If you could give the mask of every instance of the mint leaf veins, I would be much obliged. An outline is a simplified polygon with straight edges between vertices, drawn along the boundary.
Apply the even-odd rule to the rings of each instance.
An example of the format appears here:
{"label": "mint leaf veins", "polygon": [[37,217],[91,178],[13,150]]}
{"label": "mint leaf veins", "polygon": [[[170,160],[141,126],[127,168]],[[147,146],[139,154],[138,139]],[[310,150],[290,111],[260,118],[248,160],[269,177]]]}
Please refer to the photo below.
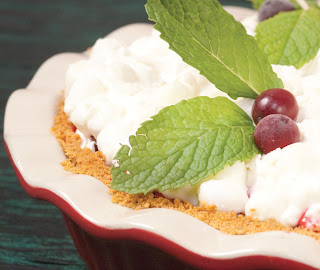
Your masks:
{"label": "mint leaf veins", "polygon": [[312,6],[310,9],[306,10],[301,9],[299,10],[281,13],[273,17],[258,24],[256,31],[256,39],[261,50],[265,52],[268,56],[269,61],[273,64],[288,65],[292,65],[299,68],[315,57],[320,47],[320,9]]}
{"label": "mint leaf veins", "polygon": [[272,68],[265,55],[260,51],[254,38],[248,35],[244,27],[222,8],[218,1],[214,0],[190,0],[178,1],[156,0],[148,0],[146,10],[149,15],[149,19],[156,22],[154,28],[161,32],[161,38],[168,42],[171,49],[181,56],[184,61],[195,68],[219,89],[227,93],[232,98],[242,97],[255,98],[262,92],[271,88],[283,88],[282,82],[272,70]]}
{"label": "mint leaf veins", "polygon": [[238,160],[248,160],[260,152],[254,142],[254,126],[250,117],[237,105],[225,97],[208,98],[203,96],[181,101],[175,105],[166,107],[150,120],[143,123],[136,133],[129,138],[130,146],[123,145],[114,158],[119,165],[111,168],[112,177],[111,188],[131,194],[144,193],[154,190],[164,191],[169,188],[176,189],[187,184],[195,185],[202,180],[220,171],[227,164],[231,165]]}

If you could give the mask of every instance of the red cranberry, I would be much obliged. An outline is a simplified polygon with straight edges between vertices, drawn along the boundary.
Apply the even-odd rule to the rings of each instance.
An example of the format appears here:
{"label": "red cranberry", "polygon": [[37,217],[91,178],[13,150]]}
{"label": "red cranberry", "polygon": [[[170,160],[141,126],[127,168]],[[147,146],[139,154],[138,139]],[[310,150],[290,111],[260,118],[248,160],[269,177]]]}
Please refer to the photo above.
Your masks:
{"label": "red cranberry", "polygon": [[298,112],[298,105],[296,100],[294,96],[288,91],[284,89],[278,88],[273,88],[275,89],[270,89],[260,94],[255,101],[252,110],[252,115],[253,119],[256,124],[263,118],[271,114],[280,114],[285,115],[289,117],[293,120],[295,120],[297,116]]}
{"label": "red cranberry", "polygon": [[255,141],[260,150],[265,154],[266,154],[278,148],[283,148],[289,145],[300,141],[300,133],[298,128],[295,122],[290,118],[284,115],[278,114],[271,114],[262,119],[258,124],[255,131],[254,136]]}

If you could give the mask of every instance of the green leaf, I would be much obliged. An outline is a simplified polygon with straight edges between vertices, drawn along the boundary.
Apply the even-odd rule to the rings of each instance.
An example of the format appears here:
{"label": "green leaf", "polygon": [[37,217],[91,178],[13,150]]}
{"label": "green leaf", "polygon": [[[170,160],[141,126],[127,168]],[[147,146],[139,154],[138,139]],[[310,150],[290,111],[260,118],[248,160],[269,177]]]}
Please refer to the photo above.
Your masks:
{"label": "green leaf", "polygon": [[[316,0],[306,0],[306,3],[311,7],[316,7],[318,6]],[[301,6],[296,2],[298,1],[292,0],[291,1],[297,9],[301,9]]]}
{"label": "green leaf", "polygon": [[112,177],[111,188],[133,194],[144,193],[154,190],[163,191],[170,188],[176,189],[188,184],[194,185],[211,175],[215,175],[228,164],[232,164],[238,160],[247,160],[259,153],[254,141],[254,127],[251,119],[240,107],[225,97],[209,98],[203,96],[181,101],[175,105],[166,107],[148,121],[143,123],[136,133],[129,138],[130,146],[123,145],[114,157],[118,165],[111,168]]}
{"label": "green leaf", "polygon": [[320,47],[320,10],[317,8],[311,8],[307,10],[298,10],[289,12],[281,13],[273,17],[258,24],[256,31],[256,36],[260,49],[268,55],[269,61],[273,64],[288,65],[292,65],[299,68],[315,57]]}
{"label": "green leaf", "polygon": [[260,51],[254,38],[246,34],[245,28],[223,9],[221,5],[215,0],[188,0],[180,1],[158,0],[149,0],[146,6],[147,13],[149,14],[149,19],[156,22],[154,28],[161,32],[161,38],[168,42],[171,49],[181,56],[184,61],[195,68],[219,89],[227,93],[233,98],[241,97],[256,98],[258,94],[270,88],[283,87],[282,82],[273,71],[265,55]]}

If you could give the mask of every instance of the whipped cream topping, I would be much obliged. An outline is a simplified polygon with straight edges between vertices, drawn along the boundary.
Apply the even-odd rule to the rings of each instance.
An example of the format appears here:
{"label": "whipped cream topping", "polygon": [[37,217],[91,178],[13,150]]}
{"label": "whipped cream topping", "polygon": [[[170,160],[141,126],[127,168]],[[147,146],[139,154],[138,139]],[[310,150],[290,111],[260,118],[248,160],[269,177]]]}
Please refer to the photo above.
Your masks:
{"label": "whipped cream topping", "polygon": [[128,144],[129,135],[134,134],[141,123],[147,120],[165,106],[174,104],[184,99],[188,99],[199,95],[216,96],[221,93],[195,69],[183,62],[180,57],[168,48],[168,44],[160,39],[158,32],[153,31],[152,36],[139,39],[129,46],[125,46],[116,40],[106,38],[98,40],[92,49],[90,58],[71,65],[68,70],[66,78],[65,103],[65,112],[70,117],[70,121],[85,135],[92,135],[96,138],[98,147],[106,156],[107,164],[110,165],[114,155],[122,144]]}
{"label": "whipped cream topping", "polygon": [[311,61],[298,70],[291,66],[284,66],[274,65],[273,69],[284,82],[284,88],[290,91],[295,95],[299,106],[299,112],[296,121],[300,131],[301,141],[281,149],[277,149],[266,155],[260,155],[254,158],[248,165],[248,179],[247,186],[250,191],[250,198],[247,203],[245,209],[245,214],[264,220],[270,218],[274,218],[285,225],[292,226],[296,226],[299,220],[305,211],[310,214],[313,220],[320,220],[319,212],[313,210],[320,201],[320,168],[318,165],[320,161],[320,147],[319,143],[320,131],[320,50],[316,57]]}
{"label": "whipped cream topping", "polygon": [[[152,35],[137,40],[128,46],[124,46],[121,42],[109,38],[99,39],[93,47],[89,59],[78,62],[69,67],[66,78],[65,103],[65,112],[73,123],[84,137],[95,136],[98,148],[106,157],[106,164],[111,166],[113,157],[122,144],[128,144],[129,135],[134,134],[141,123],[147,120],[164,107],[196,96],[203,95],[211,97],[226,96],[196,70],[183,62],[179,56],[168,48],[168,44],[159,38],[159,32],[153,31]],[[165,197],[187,200],[194,204],[202,203],[215,204],[220,211],[233,211],[253,216],[262,220],[273,218],[288,226],[296,226],[303,213],[311,220],[320,222],[320,145],[317,141],[320,137],[320,51],[315,58],[298,70],[293,67],[274,65],[273,69],[283,81],[286,89],[292,92],[296,97],[299,107],[297,122],[301,135],[301,142],[290,145],[281,150],[277,149],[266,155],[259,155],[249,162],[238,162],[226,168],[214,176],[193,187],[187,186],[177,190],[168,190],[164,192]],[[235,102],[251,116],[251,110],[254,100],[239,97]],[[256,17],[250,17],[243,22],[249,33],[253,34],[256,23]]]}

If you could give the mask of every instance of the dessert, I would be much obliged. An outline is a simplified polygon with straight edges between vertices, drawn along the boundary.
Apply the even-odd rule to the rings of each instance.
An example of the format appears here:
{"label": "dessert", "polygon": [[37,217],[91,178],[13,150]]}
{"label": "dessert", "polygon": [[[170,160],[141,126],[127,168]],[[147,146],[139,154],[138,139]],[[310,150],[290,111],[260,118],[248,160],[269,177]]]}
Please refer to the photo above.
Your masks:
{"label": "dessert", "polygon": [[[173,183],[168,184],[163,190],[157,186],[145,187],[147,193],[129,194],[111,189],[114,202],[134,208],[163,207],[177,209],[196,217],[224,232],[236,234],[243,234],[269,230],[296,231],[320,239],[317,232],[319,200],[318,172],[315,163],[318,158],[314,145],[317,139],[316,129],[319,125],[316,115],[317,107],[316,102],[318,89],[316,83],[319,79],[319,71],[313,70],[312,66],[318,67],[319,54],[299,70],[291,66],[279,65],[272,67],[282,80],[285,88],[295,95],[299,106],[297,121],[301,136],[301,142],[292,144],[281,150],[277,149],[266,155],[261,155],[253,142],[254,125],[250,125],[251,108],[257,93],[245,91],[234,102],[240,106],[242,110],[227,98],[225,93],[221,92],[195,69],[182,62],[179,56],[168,49],[168,45],[160,39],[158,32],[153,32],[153,37],[146,37],[136,41],[128,47],[123,47],[115,41],[106,39],[98,41],[92,50],[90,59],[71,66],[68,72],[64,106],[57,117],[54,132],[61,142],[69,159],[65,163],[66,168],[76,173],[88,173],[110,185],[111,177],[109,170],[104,163],[110,166],[114,158],[114,169],[121,167],[113,156],[119,147],[119,143],[133,146],[147,138],[143,136],[130,137],[130,143],[127,138],[136,131],[139,125],[167,105],[176,104],[161,111],[152,121],[170,114],[176,122],[165,122],[179,127],[184,121],[174,115],[174,110],[188,106],[192,110],[182,115],[188,119],[197,112],[202,115],[203,106],[197,107],[199,103],[216,108],[224,108],[217,111],[211,110],[212,114],[221,114],[226,120],[222,122],[216,117],[209,120],[224,127],[228,117],[243,129],[247,127],[245,134],[248,147],[240,155],[224,160],[223,166],[215,165],[215,176],[205,174],[197,183],[178,185],[172,188]],[[73,133],[71,121],[76,126],[77,132],[85,138],[95,137],[100,152],[96,152],[80,147],[81,138]],[[280,80],[266,67],[272,87],[282,87]],[[225,144],[237,147],[237,133]],[[166,152],[177,146],[168,143]],[[170,133],[179,139],[183,133]],[[128,177],[135,172],[131,170],[125,170]],[[219,87],[225,89],[224,82],[218,81]],[[233,92],[227,93],[235,99],[238,95]],[[153,123],[149,121],[144,124],[143,128]],[[251,47],[253,39],[248,39]],[[130,150],[122,147],[123,152]],[[202,166],[200,157],[198,166]],[[181,103],[181,99],[188,100]],[[305,226],[312,230],[305,230]],[[205,114],[202,119],[207,119]],[[159,195],[159,190],[164,197]]]}

